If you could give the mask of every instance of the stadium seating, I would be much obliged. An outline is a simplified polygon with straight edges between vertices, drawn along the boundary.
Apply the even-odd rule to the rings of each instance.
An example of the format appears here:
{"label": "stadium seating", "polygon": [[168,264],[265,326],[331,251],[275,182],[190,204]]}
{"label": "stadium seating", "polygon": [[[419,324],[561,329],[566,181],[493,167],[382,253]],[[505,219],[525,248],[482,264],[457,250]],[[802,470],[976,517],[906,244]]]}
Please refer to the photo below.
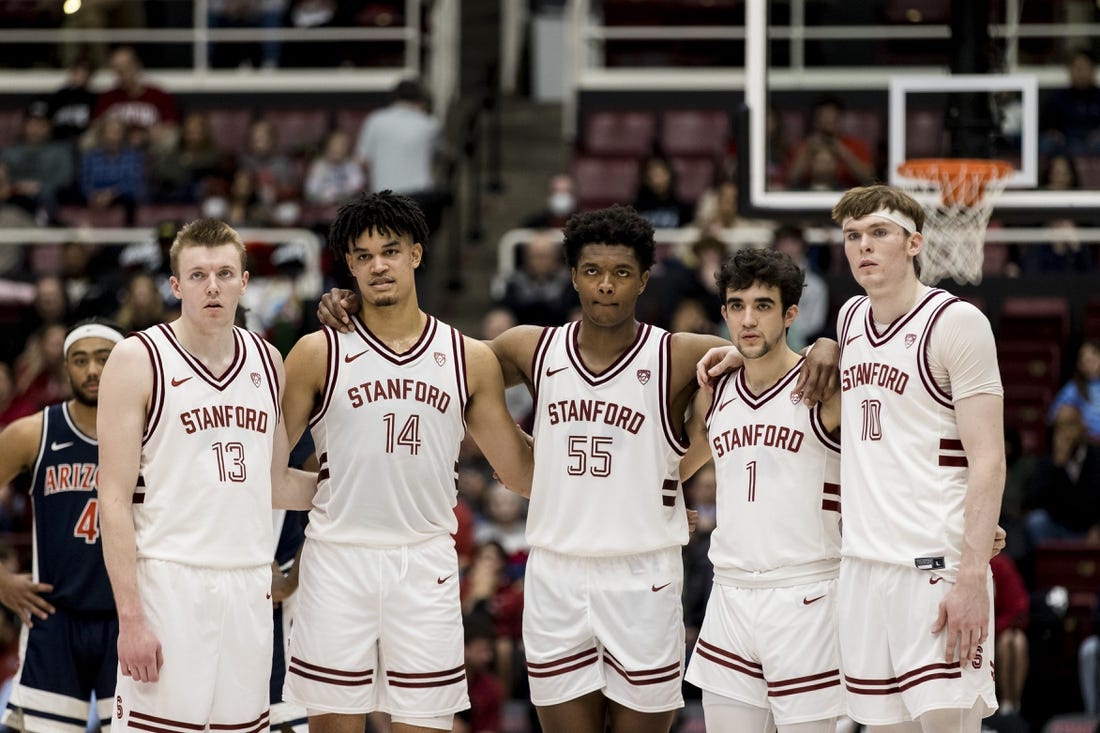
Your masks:
{"label": "stadium seating", "polygon": [[1085,305],[1083,332],[1084,337],[1088,339],[1100,340],[1100,297],[1092,297]]}
{"label": "stadium seating", "polygon": [[1058,296],[1012,296],[1004,299],[996,329],[999,341],[1016,339],[1026,341],[1046,340],[1064,343],[1068,340],[1070,331],[1069,305],[1066,298]]}
{"label": "stadium seating", "polygon": [[1061,378],[1062,356],[1061,342],[1024,341],[1000,341],[997,347],[997,356],[1005,388],[1020,386],[1044,386],[1056,388]]}
{"label": "stadium seating", "polygon": [[676,186],[676,195],[679,200],[686,202],[697,202],[699,198],[714,182],[717,164],[714,158],[709,156],[680,156],[670,158],[669,162],[675,174]]}
{"label": "stadium seating", "polygon": [[334,129],[338,129],[343,131],[349,135],[354,145],[357,140],[363,123],[373,110],[365,108],[341,108],[336,110],[333,123]]}
{"label": "stadium seating", "polygon": [[65,226],[78,227],[83,226],[105,228],[117,228],[126,226],[126,212],[123,206],[114,206],[107,208],[97,208],[75,205],[65,205],[60,208],[59,219]]}
{"label": "stadium seating", "polygon": [[189,222],[200,217],[200,209],[198,205],[192,204],[147,204],[136,207],[134,225],[140,227],[153,227],[162,222],[169,221],[180,223]]}
{"label": "stadium seating", "polygon": [[730,114],[723,110],[682,109],[664,111],[661,116],[660,135],[660,149],[667,156],[706,155],[717,157],[724,155],[731,133]]}
{"label": "stadium seating", "polygon": [[653,150],[656,137],[656,115],[650,111],[632,111],[602,110],[588,114],[585,121],[583,147],[588,153],[596,155],[629,155],[641,157],[650,154]]}
{"label": "stadium seating", "polygon": [[13,144],[19,141],[21,135],[23,119],[23,113],[22,109],[0,109],[0,148]]}
{"label": "stadium seating", "polygon": [[633,157],[612,157],[577,155],[572,162],[571,171],[575,184],[578,206],[583,210],[589,210],[617,203],[629,205],[634,199],[639,179],[639,160]]}
{"label": "stadium seating", "polygon": [[316,152],[330,129],[329,122],[329,110],[324,108],[273,108],[266,111],[264,118],[270,122],[274,129],[278,147],[281,151],[289,155],[309,155]]}
{"label": "stadium seating", "polygon": [[245,149],[247,128],[253,118],[253,110],[249,108],[212,108],[205,111],[210,123],[211,134],[218,147],[225,152],[234,155],[238,155]]}

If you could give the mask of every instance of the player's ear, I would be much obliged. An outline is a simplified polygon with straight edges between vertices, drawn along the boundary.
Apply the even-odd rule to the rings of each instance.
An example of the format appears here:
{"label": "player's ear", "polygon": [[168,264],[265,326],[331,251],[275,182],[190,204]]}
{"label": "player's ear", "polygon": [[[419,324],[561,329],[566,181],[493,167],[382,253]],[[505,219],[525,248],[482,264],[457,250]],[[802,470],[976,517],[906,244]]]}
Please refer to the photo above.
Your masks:
{"label": "player's ear", "polygon": [[648,270],[641,274],[641,287],[638,293],[644,292],[650,277],[650,271]]}
{"label": "player's ear", "polygon": [[418,242],[413,242],[411,249],[411,256],[413,267],[418,268],[422,260],[423,254],[423,246]]}
{"label": "player's ear", "polygon": [[789,328],[796,318],[799,311],[798,305],[790,305],[787,309],[784,315],[784,324],[785,328]]}

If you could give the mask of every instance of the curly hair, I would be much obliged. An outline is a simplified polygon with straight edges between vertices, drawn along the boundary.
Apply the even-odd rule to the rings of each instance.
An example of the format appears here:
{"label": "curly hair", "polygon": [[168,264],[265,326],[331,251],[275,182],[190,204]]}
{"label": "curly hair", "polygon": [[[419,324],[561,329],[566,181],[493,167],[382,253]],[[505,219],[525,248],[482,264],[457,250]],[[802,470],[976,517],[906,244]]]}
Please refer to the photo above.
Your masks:
{"label": "curly hair", "polygon": [[746,289],[757,283],[767,287],[777,287],[780,292],[781,306],[784,312],[792,305],[797,305],[802,295],[804,284],[804,274],[795,262],[786,254],[770,249],[747,248],[739,251],[725,260],[715,279],[718,285],[721,301],[724,306],[729,290],[737,291]]}
{"label": "curly hair", "polygon": [[575,214],[568,219],[564,231],[564,244],[567,261],[571,268],[577,267],[582,247],[593,244],[621,245],[631,248],[643,272],[648,271],[654,263],[655,252],[654,231],[652,225],[631,207],[616,205],[608,208]]}
{"label": "curly hair", "polygon": [[365,233],[376,233],[386,236],[400,237],[408,234],[414,242],[426,247],[429,232],[427,221],[421,208],[412,198],[386,190],[375,193],[364,193],[342,205],[329,229],[328,243],[336,261],[343,263],[352,244]]}

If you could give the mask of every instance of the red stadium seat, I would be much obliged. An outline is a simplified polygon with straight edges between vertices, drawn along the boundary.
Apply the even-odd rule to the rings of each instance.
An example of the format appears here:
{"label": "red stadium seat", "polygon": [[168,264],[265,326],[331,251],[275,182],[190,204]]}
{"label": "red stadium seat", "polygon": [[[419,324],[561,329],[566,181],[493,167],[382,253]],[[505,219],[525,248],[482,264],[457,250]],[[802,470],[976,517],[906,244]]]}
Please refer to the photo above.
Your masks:
{"label": "red stadium seat", "polygon": [[943,110],[912,109],[908,111],[906,117],[906,149],[904,153],[906,158],[943,157],[947,155],[949,148],[949,139],[944,123]]}
{"label": "red stadium seat", "polygon": [[1026,341],[1045,340],[1064,343],[1068,340],[1070,324],[1069,304],[1065,297],[1058,296],[1010,296],[1003,301],[996,331],[999,340],[1017,339]]}
{"label": "red stadium seat", "polygon": [[725,110],[668,110],[662,113],[661,121],[660,142],[661,151],[668,156],[707,155],[717,158],[724,155],[731,133],[730,115]]}
{"label": "red stadium seat", "polygon": [[1100,733],[1100,716],[1083,713],[1074,713],[1072,714],[1059,714],[1049,719],[1042,729],[1042,733]]}
{"label": "red stadium seat", "polygon": [[717,165],[714,158],[707,156],[696,156],[692,157],[674,157],[669,160],[671,166],[675,174],[677,198],[684,202],[694,204],[699,198],[714,182],[715,172]]}
{"label": "red stadium seat", "polygon": [[147,204],[137,207],[135,213],[135,226],[142,227],[150,227],[155,226],[162,222],[169,221],[180,223],[188,223],[200,217],[200,209],[198,205],[190,204]]}
{"label": "red stadium seat", "polygon": [[227,153],[238,155],[245,149],[247,129],[253,117],[253,111],[248,108],[212,108],[205,111],[209,121],[212,137],[219,148]]}
{"label": "red stadium seat", "polygon": [[998,361],[1006,391],[1017,386],[1045,386],[1055,388],[1061,380],[1062,350],[1060,343],[1048,342],[1029,342],[1003,341],[997,344]]}
{"label": "red stadium seat", "polygon": [[864,142],[872,153],[876,152],[882,139],[883,121],[882,114],[874,110],[857,109],[843,111],[840,123],[841,130],[846,134],[856,138]]}
{"label": "red stadium seat", "polygon": [[126,213],[124,208],[120,206],[114,206],[106,209],[69,205],[60,207],[59,218],[64,225],[74,227],[85,226],[103,228],[118,228],[126,226]]}
{"label": "red stadium seat", "polygon": [[1086,302],[1084,316],[1083,334],[1086,339],[1100,340],[1100,297],[1094,297]]}
{"label": "red stadium seat", "polygon": [[264,118],[270,122],[275,132],[277,146],[282,152],[293,155],[298,154],[311,154],[318,150],[329,130],[329,110],[321,108],[291,108],[283,109],[273,108],[266,111]]}
{"label": "red stadium seat", "polygon": [[373,110],[368,109],[341,108],[335,111],[334,122],[334,127],[348,134],[352,142],[353,148],[358,138],[363,123]]}
{"label": "red stadium seat", "polygon": [[615,204],[630,204],[634,199],[639,179],[639,161],[632,157],[600,157],[579,155],[574,158],[571,168],[571,173],[574,180],[578,205],[583,210],[589,210]]}
{"label": "red stadium seat", "polygon": [[656,118],[654,112],[603,110],[591,113],[586,117],[583,141],[583,149],[591,154],[610,155],[631,155],[640,157],[648,155],[653,151],[656,135]]}
{"label": "red stadium seat", "polygon": [[1100,189],[1100,156],[1078,156],[1073,159],[1078,175],[1080,188],[1084,189],[1093,190]]}

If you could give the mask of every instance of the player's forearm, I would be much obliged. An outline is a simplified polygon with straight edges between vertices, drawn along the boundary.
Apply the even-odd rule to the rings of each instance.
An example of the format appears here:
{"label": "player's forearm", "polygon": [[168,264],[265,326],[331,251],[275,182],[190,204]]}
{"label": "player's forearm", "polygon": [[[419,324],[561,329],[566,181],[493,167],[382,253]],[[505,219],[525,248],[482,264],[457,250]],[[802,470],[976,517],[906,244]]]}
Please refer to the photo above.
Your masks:
{"label": "player's forearm", "polygon": [[307,511],[311,509],[316,492],[317,474],[299,469],[287,468],[281,476],[273,479],[272,490],[272,507],[276,509]]}
{"label": "player's forearm", "polygon": [[131,508],[120,499],[104,498],[101,486],[100,513],[104,560],[111,584],[120,621],[125,622],[144,618],[136,576],[136,535]]}
{"label": "player's forearm", "polygon": [[964,530],[959,572],[960,579],[980,579],[984,584],[998,519],[1005,477],[1004,461],[994,456],[983,459],[971,459],[970,472],[964,509]]}

